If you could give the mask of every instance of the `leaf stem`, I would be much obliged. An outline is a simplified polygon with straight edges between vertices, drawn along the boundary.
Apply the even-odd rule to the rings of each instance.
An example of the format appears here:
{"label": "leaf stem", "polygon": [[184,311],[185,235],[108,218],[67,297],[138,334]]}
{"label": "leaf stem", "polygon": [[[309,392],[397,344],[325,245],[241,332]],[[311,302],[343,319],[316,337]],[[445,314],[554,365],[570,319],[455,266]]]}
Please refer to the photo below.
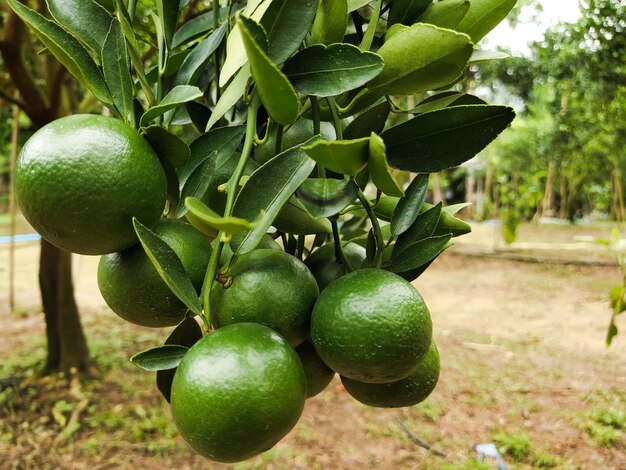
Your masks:
{"label": "leaf stem", "polygon": [[362,191],[360,189],[358,193],[358,198],[365,210],[372,225],[376,242],[377,251],[374,260],[374,264],[376,268],[380,268],[382,265],[382,258],[385,245],[384,239],[378,218],[374,213],[369,201]]}
{"label": "leaf stem", "polygon": [[343,140],[343,130],[341,120],[340,120],[336,103],[333,98],[326,98],[327,103],[332,116],[333,122],[337,136],[337,140]]}
{"label": "leaf stem", "polygon": [[[319,103],[317,97],[313,96],[310,96],[310,102],[312,111],[313,119],[313,135],[321,134],[321,123]],[[317,167],[318,178],[325,178],[326,176],[325,170],[322,166],[318,164]]]}
{"label": "leaf stem", "polygon": [[[237,166],[227,184],[227,198],[224,213],[224,217],[228,217],[231,215],[237,190],[242,176],[251,154],[256,135],[257,110],[259,103],[258,93],[254,92],[248,108],[246,135],[242,152]],[[206,329],[210,328],[210,293],[217,271],[224,243],[225,231],[220,231],[217,236],[217,243],[212,253],[204,280],[202,290],[203,305],[204,309],[203,321]],[[231,265],[235,256],[231,257]]]}

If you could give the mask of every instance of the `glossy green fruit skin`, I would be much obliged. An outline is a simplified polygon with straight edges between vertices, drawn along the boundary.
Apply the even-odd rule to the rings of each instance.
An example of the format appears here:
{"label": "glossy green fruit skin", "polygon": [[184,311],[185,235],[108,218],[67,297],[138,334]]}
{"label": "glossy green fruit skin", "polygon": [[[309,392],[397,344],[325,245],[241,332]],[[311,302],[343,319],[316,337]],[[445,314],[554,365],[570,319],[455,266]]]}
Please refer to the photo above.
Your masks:
{"label": "glossy green fruit skin", "polygon": [[282,251],[266,249],[258,249],[239,256],[227,275],[231,280],[224,285],[218,282],[214,283],[211,293],[211,319],[214,327],[219,328],[233,323],[246,322],[260,323],[273,329],[285,337],[294,348],[308,336],[311,312],[319,294],[316,281],[306,266],[298,259]]}
{"label": "glossy green fruit skin", "polygon": [[171,403],[174,420],[183,438],[197,452],[210,459],[221,462],[235,462],[245,460],[270,449],[295,426],[303,410],[306,393],[306,379],[298,356],[285,340],[273,330],[258,324],[238,323],[220,329],[204,337],[189,350],[176,370],[171,392]]}
{"label": "glossy green fruit skin", "polygon": [[318,355],[310,338],[307,338],[303,343],[298,346],[295,350],[301,360],[305,374],[307,383],[307,398],[311,398],[317,395],[327,387],[333,379],[335,372],[326,365]]}
{"label": "glossy green fruit skin", "polygon": [[[306,259],[305,263],[316,279],[320,291],[323,291],[327,286],[340,277],[346,274],[344,264],[337,261],[333,243],[327,243],[315,251]],[[353,270],[359,269],[366,257],[366,250],[362,247],[353,243],[347,243],[343,248],[344,253],[350,264]]]}
{"label": "glossy green fruit skin", "polygon": [[17,200],[24,215],[33,228],[52,244],[67,251],[90,255],[99,255],[119,251],[136,243],[137,239],[132,223],[133,216],[149,228],[158,221],[164,209],[166,198],[166,176],[156,154],[146,140],[136,131],[117,119],[96,115],[74,115],[58,119],[38,130],[24,146],[16,163],[15,182]]}
{"label": "glossy green fruit skin", "polygon": [[[159,275],[139,243],[128,249],[101,257],[98,268],[98,283],[102,296],[109,307],[120,317],[132,323],[148,327],[164,327],[178,325],[184,318],[188,309],[172,292]],[[212,249],[207,238],[191,226],[178,220],[164,218],[153,228],[154,232],[170,246],[180,259],[198,293],[200,292]]]}
{"label": "glossy green fruit skin", "polygon": [[344,377],[340,378],[347,392],[358,401],[368,406],[388,408],[413,406],[425,400],[436,387],[440,372],[440,355],[433,340],[426,355],[412,374],[408,377],[399,381],[381,384],[362,383]]}
{"label": "glossy green fruit skin", "polygon": [[355,271],[336,280],[321,293],[312,313],[311,326],[311,337],[319,355],[327,365],[341,375],[357,381],[371,383],[385,383],[400,380],[410,375],[428,351],[432,336],[432,323],[429,312],[421,296],[413,286],[396,274],[378,269],[368,268]]}

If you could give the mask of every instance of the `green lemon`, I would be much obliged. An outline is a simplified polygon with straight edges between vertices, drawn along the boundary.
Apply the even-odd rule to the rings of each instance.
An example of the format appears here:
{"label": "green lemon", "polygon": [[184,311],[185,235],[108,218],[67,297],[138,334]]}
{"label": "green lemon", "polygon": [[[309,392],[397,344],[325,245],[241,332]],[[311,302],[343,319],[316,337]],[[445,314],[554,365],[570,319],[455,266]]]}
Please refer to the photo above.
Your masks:
{"label": "green lemon", "polygon": [[335,372],[326,365],[321,359],[317,353],[311,340],[308,337],[303,343],[298,346],[295,350],[302,362],[307,384],[307,399],[315,396],[325,389],[333,379]]}
{"label": "green lemon", "polygon": [[316,281],[306,266],[298,259],[282,251],[267,249],[258,249],[239,256],[226,276],[226,283],[215,282],[211,292],[211,320],[214,327],[219,328],[230,324],[242,322],[253,322],[265,325],[275,330],[285,337],[293,347],[299,344],[308,336],[311,311],[319,294]]}
{"label": "green lemon", "polygon": [[[109,307],[120,317],[130,322],[146,327],[163,327],[176,325],[182,321],[187,312],[187,308],[172,292],[159,275],[139,243],[128,249],[101,257],[98,268],[98,283],[102,296]],[[209,241],[199,232],[188,224],[172,219],[162,219],[152,230],[165,241],[179,257],[196,290],[200,292],[206,270],[212,250]]]}
{"label": "green lemon", "polygon": [[[303,143],[314,136],[313,120],[301,118],[288,128],[284,133],[282,137],[282,151]],[[276,147],[275,135],[271,135],[266,142],[256,147],[254,151],[254,157],[255,161],[262,165],[277,154]],[[322,121],[320,124],[320,132],[323,138],[327,140],[335,140],[336,136],[335,130],[333,124],[329,122]]]}
{"label": "green lemon", "polygon": [[[316,279],[321,292],[331,283],[346,273],[343,263],[337,260],[333,243],[327,243],[315,251],[306,259],[305,263]],[[366,252],[364,248],[353,243],[347,243],[343,248],[344,253],[350,264],[353,269],[359,269],[366,256]]]}
{"label": "green lemon", "polygon": [[341,379],[344,386],[350,395],[358,401],[364,404],[375,407],[402,407],[415,405],[426,399],[436,387],[439,378],[440,368],[440,360],[437,348],[433,340],[426,355],[412,374],[406,378],[395,382],[378,384],[366,383],[359,382],[343,377]]}
{"label": "green lemon", "polygon": [[357,381],[371,383],[384,383],[400,380],[410,375],[427,352],[431,342],[432,324],[429,312],[421,296],[411,284],[396,274],[378,269],[369,268],[355,271],[336,280],[321,293],[312,313],[311,324],[311,337],[318,353],[326,364],[341,375]]}
{"label": "green lemon", "polygon": [[136,131],[117,119],[96,115],[75,115],[58,119],[38,130],[25,144],[16,163],[15,182],[17,200],[25,217],[37,232],[57,247],[77,253],[93,255],[112,253],[133,245],[137,240],[132,223],[133,216],[147,226],[153,226],[162,215],[166,199],[166,176],[156,154],[146,140]]}
{"label": "green lemon", "polygon": [[270,449],[295,426],[303,409],[306,393],[306,379],[298,356],[285,340],[278,334],[265,326],[249,323],[239,323],[219,329],[200,340],[186,353],[175,374],[171,391],[172,414],[181,435],[194,450],[207,458],[222,462],[235,462],[245,460]]}

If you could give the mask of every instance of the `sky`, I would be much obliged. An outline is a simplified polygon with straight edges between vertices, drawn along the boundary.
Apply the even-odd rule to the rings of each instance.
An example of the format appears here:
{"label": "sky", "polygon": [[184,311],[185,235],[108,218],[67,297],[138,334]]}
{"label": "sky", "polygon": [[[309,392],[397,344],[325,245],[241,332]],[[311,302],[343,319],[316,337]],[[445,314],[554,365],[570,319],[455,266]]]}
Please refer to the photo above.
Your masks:
{"label": "sky", "polygon": [[502,23],[488,34],[484,47],[488,49],[503,46],[509,48],[513,53],[524,54],[529,53],[528,43],[539,40],[543,37],[543,32],[549,27],[561,21],[570,22],[575,22],[580,16],[578,4],[578,0],[541,0],[543,12],[539,14],[538,18],[533,18],[535,13],[533,8],[526,8],[521,14],[519,23],[514,30],[509,26],[507,22]]}

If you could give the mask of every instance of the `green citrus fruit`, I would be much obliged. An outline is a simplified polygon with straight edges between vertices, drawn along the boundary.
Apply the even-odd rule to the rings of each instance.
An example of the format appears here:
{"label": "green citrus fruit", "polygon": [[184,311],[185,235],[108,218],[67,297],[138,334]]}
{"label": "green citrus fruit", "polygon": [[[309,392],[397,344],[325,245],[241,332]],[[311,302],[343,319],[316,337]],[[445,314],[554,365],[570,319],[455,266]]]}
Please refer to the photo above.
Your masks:
{"label": "green citrus fruit", "polygon": [[166,201],[166,176],[156,154],[146,140],[136,131],[117,119],[96,115],[75,115],[58,119],[38,130],[24,146],[16,163],[15,178],[16,195],[23,214],[36,231],[53,244],[63,249],[77,253],[94,255],[117,252],[138,242],[131,220],[134,216],[145,225],[152,226],[161,216]]}
{"label": "green citrus fruit", "polygon": [[[320,291],[324,290],[328,285],[346,273],[345,268],[342,262],[337,260],[333,243],[329,243],[324,245],[315,251],[306,259],[305,263],[316,279]],[[343,248],[344,253],[350,264],[353,269],[359,269],[366,256],[366,252],[364,248],[353,243],[347,243]]]}
{"label": "green citrus fruit", "polygon": [[359,382],[343,377],[341,379],[344,386],[350,395],[358,401],[364,404],[375,407],[399,407],[412,406],[421,402],[427,398],[437,385],[440,369],[440,360],[437,348],[433,340],[426,355],[412,374],[406,378],[395,382],[378,384],[366,383]]}
{"label": "green citrus fruit", "polygon": [[321,359],[317,353],[311,340],[308,338],[302,343],[295,350],[301,360],[306,378],[307,386],[307,399],[315,396],[325,389],[333,379],[335,372],[326,365]]}
{"label": "green citrus fruit", "polygon": [[312,313],[311,326],[311,337],[318,353],[324,362],[339,374],[358,381],[372,383],[385,383],[399,380],[411,375],[428,350],[432,334],[432,324],[429,312],[421,296],[413,286],[396,274],[378,269],[369,268],[355,271],[336,280],[321,293]]}
{"label": "green citrus fruit", "polygon": [[171,391],[171,402],[173,417],[182,436],[193,449],[207,458],[222,462],[236,462],[250,458],[271,448],[295,426],[303,409],[306,393],[306,380],[300,361],[296,353],[280,335],[265,326],[251,323],[239,323],[219,329],[200,340],[187,352],[176,371]]}
{"label": "green citrus fruit", "polygon": [[[98,282],[101,294],[108,305],[117,315],[130,322],[147,327],[163,327],[176,325],[182,321],[187,312],[187,308],[172,292],[159,275],[139,243],[128,249],[101,257],[98,268]],[[165,241],[179,257],[196,290],[200,292],[211,252],[210,243],[202,234],[188,224],[172,219],[162,219],[152,230]]]}
{"label": "green citrus fruit", "polygon": [[[313,120],[301,118],[288,128],[284,133],[282,137],[282,151],[303,143],[314,136]],[[276,155],[276,146],[275,135],[271,135],[266,142],[256,147],[254,151],[254,160],[260,164],[263,164]],[[333,124],[329,122],[322,121],[320,124],[320,132],[323,138],[327,140],[335,140],[336,136]]]}
{"label": "green citrus fruit", "polygon": [[213,325],[217,328],[234,323],[245,322],[253,322],[265,325],[275,330],[285,337],[293,347],[299,344],[308,336],[311,311],[319,294],[316,281],[306,266],[296,258],[282,251],[266,249],[258,249],[239,256],[227,274],[226,284],[215,282],[211,293],[211,317]]}

